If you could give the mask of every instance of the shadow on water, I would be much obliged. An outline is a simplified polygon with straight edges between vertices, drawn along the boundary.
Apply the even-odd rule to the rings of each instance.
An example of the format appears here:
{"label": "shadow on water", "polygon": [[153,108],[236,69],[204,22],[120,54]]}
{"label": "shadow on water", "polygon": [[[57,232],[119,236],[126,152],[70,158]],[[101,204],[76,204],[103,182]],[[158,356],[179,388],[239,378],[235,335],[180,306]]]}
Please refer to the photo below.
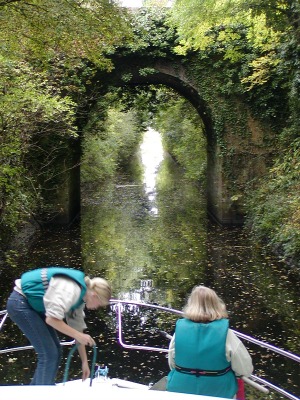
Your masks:
{"label": "shadow on water", "polygon": [[[8,270],[4,285],[0,283],[2,309],[13,284],[13,279],[29,268],[48,265],[67,265],[83,269],[92,276],[102,275],[112,283],[114,299],[142,300],[178,309],[182,308],[189,293],[195,285],[202,284],[212,287],[224,299],[230,314],[231,326],[235,329],[299,354],[299,287],[290,278],[280,263],[265,255],[263,249],[251,242],[242,228],[229,229],[217,226],[207,220],[205,189],[189,181],[171,158],[166,155],[154,171],[157,175],[153,189],[146,185],[140,163],[135,161],[130,170],[99,186],[83,187],[81,219],[69,229],[53,228],[43,232],[26,254],[17,264],[14,270]],[[97,342],[99,350],[99,361],[108,365],[112,376],[137,380],[147,384],[157,380],[169,371],[165,354],[122,349],[116,342],[116,318],[114,312],[109,309],[102,311],[87,311],[88,330]],[[124,339],[130,343],[167,347],[169,342],[157,332],[162,329],[172,334],[176,317],[137,310],[135,314],[124,313]],[[297,381],[299,369],[294,362],[289,362],[244,342],[253,356],[256,374],[265,377],[298,396],[300,391]],[[28,383],[35,364],[35,356],[33,350],[19,355],[10,353],[1,357],[0,383]],[[27,344],[26,339],[9,321],[1,336],[1,348]],[[80,377],[80,363],[76,355],[70,367],[70,378]],[[65,347],[64,358],[68,351]],[[60,380],[64,371],[60,371]]]}

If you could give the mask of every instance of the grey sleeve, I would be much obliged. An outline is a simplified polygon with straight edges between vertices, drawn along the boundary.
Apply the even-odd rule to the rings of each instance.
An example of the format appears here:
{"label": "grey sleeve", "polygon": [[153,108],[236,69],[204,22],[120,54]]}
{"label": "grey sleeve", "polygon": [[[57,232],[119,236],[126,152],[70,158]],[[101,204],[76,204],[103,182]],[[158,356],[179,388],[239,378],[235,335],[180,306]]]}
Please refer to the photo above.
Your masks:
{"label": "grey sleeve", "polygon": [[78,331],[83,332],[87,327],[85,323],[84,317],[85,317],[84,309],[85,305],[83,303],[81,306],[73,311],[68,311],[66,314],[66,318],[67,324]]}
{"label": "grey sleeve", "polygon": [[229,328],[226,343],[226,356],[227,360],[231,362],[231,365],[233,370],[237,376],[244,376],[249,377],[253,371],[252,359],[248,351],[244,345],[238,337]]}

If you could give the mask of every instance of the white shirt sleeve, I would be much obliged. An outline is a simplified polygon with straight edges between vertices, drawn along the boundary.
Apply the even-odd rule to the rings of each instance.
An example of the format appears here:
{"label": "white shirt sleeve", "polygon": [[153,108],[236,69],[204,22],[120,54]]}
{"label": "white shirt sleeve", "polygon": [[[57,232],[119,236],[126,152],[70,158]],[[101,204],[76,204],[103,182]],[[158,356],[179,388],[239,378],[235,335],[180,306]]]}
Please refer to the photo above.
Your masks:
{"label": "white shirt sleeve", "polygon": [[67,277],[51,277],[48,288],[45,293],[43,299],[46,312],[45,313],[46,316],[53,317],[61,320],[65,318],[65,314],[74,306],[79,299],[81,291],[80,286],[73,280]]}
{"label": "white shirt sleeve", "polygon": [[231,329],[229,329],[227,334],[226,345],[226,356],[227,360],[232,363],[231,364],[232,369],[237,376],[242,376],[249,377],[253,371],[252,359],[248,351],[244,345]]}
{"label": "white shirt sleeve", "polygon": [[19,293],[23,295],[24,297],[24,294],[21,287],[21,279],[16,279],[15,282],[14,290]]}
{"label": "white shirt sleeve", "polygon": [[169,347],[168,358],[168,362],[170,370],[174,369],[175,367],[175,334],[174,334],[170,342]]}

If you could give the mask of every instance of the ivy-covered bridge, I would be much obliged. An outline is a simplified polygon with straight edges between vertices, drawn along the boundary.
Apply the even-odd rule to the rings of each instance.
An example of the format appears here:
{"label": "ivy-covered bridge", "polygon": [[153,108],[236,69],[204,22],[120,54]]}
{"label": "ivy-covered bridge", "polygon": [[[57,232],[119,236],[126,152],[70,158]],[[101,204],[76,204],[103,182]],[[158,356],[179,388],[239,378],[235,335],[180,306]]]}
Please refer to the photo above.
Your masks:
{"label": "ivy-covered bridge", "polygon": [[[207,189],[208,209],[209,215],[223,225],[235,225],[243,223],[244,215],[243,205],[245,185],[264,172],[272,154],[272,150],[269,143],[272,133],[266,126],[262,126],[257,117],[255,117],[240,95],[228,95],[223,91],[219,89],[225,85],[228,78],[222,75],[222,70],[216,71],[212,60],[201,60],[194,54],[184,56],[172,56],[154,57],[150,54],[141,55],[132,53],[127,55],[115,54],[113,58],[114,68],[110,73],[100,71],[95,75],[92,83],[89,87],[93,92],[93,100],[87,103],[85,111],[91,110],[97,101],[111,86],[120,87],[128,85],[165,85],[173,89],[190,102],[195,108],[201,117],[204,125],[207,139]],[[65,185],[64,190],[59,190],[57,201],[58,216],[56,220],[60,222],[68,222],[78,210],[80,203],[80,177],[78,168],[72,168],[74,163],[80,165],[80,149],[75,150],[78,144],[71,144],[73,157],[69,158],[70,168],[65,168]],[[63,160],[65,167],[67,160]]]}

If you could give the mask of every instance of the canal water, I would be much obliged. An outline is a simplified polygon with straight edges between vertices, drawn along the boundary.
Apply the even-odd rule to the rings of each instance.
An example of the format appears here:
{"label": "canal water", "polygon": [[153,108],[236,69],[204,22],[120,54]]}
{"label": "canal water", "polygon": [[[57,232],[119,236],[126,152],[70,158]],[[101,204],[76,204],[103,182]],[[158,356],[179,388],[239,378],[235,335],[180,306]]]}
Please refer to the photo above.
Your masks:
{"label": "canal water", "polygon": [[[1,307],[5,309],[5,301],[16,277],[25,270],[48,265],[66,265],[82,269],[91,276],[103,276],[111,282],[114,298],[149,302],[181,310],[193,286],[202,284],[213,288],[226,303],[230,316],[230,326],[236,330],[298,354],[300,346],[299,331],[299,282],[296,277],[288,272],[283,264],[266,253],[264,248],[252,242],[242,228],[223,228],[207,219],[205,186],[189,181],[182,170],[162,148],[159,133],[149,129],[146,133],[139,153],[129,169],[108,182],[90,187],[82,186],[82,209],[80,219],[67,228],[49,228],[39,236],[21,259],[16,259],[15,264],[1,274]],[[148,384],[157,380],[168,372],[167,360],[164,353],[122,349],[116,339],[116,317],[113,308],[86,312],[88,331],[96,340],[99,352],[98,361],[108,365],[111,376],[130,379]],[[125,343],[167,348],[169,342],[158,332],[162,330],[172,334],[176,317],[137,307],[123,307],[123,331]],[[300,396],[299,369],[296,363],[244,342],[253,357],[256,375],[271,381],[296,395]],[[17,383],[29,383],[35,363],[35,356],[33,350],[21,353],[8,353],[0,357],[0,384]],[[26,340],[12,323],[8,322],[0,336],[1,348],[27,344]],[[75,355],[69,373],[71,378],[80,377],[80,363]],[[70,349],[64,346],[64,358]],[[58,378],[63,376],[63,364]]]}

